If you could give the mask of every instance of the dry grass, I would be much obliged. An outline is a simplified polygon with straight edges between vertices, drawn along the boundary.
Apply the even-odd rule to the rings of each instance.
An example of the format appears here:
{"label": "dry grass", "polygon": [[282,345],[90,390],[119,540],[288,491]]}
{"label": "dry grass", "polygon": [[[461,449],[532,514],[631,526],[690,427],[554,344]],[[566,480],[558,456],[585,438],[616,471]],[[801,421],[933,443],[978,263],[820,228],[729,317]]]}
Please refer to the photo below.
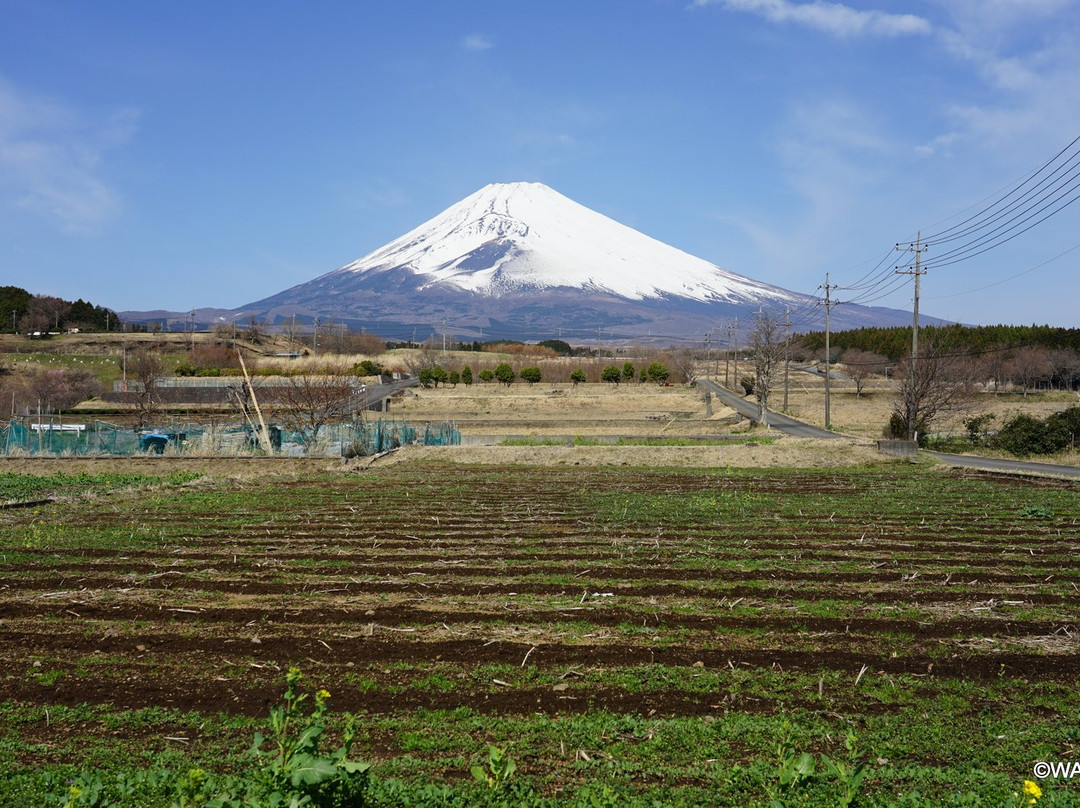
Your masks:
{"label": "dry grass", "polygon": [[[841,433],[868,438],[881,438],[896,402],[897,382],[875,378],[866,385],[861,396],[856,396],[854,383],[835,379],[830,386],[830,411],[832,427]],[[998,426],[1020,412],[1040,419],[1067,407],[1077,406],[1077,394],[1056,391],[1024,394],[1018,392],[982,393],[977,396],[971,413],[944,419],[934,425],[934,433],[965,435],[963,421],[973,415],[987,413],[995,417],[994,424]],[[824,385],[822,380],[809,373],[791,373],[789,384],[789,405],[786,414],[812,424],[824,426]],[[781,409],[782,388],[772,392],[774,408]]]}
{"label": "dry grass", "polygon": [[596,466],[736,468],[833,468],[889,462],[871,443],[840,440],[813,440],[786,438],[767,445],[736,443],[728,445],[688,446],[506,446],[409,447],[377,462],[419,462],[433,459],[458,464],[513,464],[551,466]]}

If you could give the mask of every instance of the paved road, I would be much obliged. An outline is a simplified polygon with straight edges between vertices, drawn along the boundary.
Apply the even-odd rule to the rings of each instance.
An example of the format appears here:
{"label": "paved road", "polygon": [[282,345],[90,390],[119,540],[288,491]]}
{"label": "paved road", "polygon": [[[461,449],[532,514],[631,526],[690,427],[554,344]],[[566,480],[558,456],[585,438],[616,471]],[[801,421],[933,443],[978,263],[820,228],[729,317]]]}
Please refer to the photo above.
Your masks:
{"label": "paved road", "polygon": [[[796,437],[833,439],[846,437],[831,431],[804,423],[770,410],[768,414],[768,426],[784,433]],[[739,396],[709,379],[699,379],[698,384],[711,392],[725,404],[745,416],[756,421],[759,416],[759,409],[756,402]]]}
{"label": "paved road", "polygon": [[[1039,475],[1073,479],[1080,479],[1080,468],[1046,463],[990,458],[968,455],[960,455],[921,450],[922,454],[935,458],[944,463],[954,466],[1006,473]],[[841,438],[845,436],[801,422],[783,415],[770,411],[768,416],[769,426],[792,436],[815,438]],[[759,413],[756,402],[743,398],[709,379],[699,380],[698,384],[709,390],[723,402],[749,418],[756,421]]]}
{"label": "paved road", "polygon": [[416,377],[406,379],[397,381],[387,384],[381,384],[369,385],[366,392],[366,405],[370,408],[401,390],[410,387],[415,386],[419,383]]}
{"label": "paved road", "polygon": [[976,456],[951,454],[922,450],[922,453],[953,466],[1008,473],[1019,473],[1080,479],[1080,468],[1053,464],[1024,461],[980,457]]}

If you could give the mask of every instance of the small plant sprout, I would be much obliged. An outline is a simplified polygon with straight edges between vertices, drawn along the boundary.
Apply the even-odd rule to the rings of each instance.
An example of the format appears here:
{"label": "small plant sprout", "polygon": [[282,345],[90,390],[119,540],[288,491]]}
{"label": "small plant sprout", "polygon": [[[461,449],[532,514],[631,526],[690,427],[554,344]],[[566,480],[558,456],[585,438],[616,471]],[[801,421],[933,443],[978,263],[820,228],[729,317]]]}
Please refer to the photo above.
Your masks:
{"label": "small plant sprout", "polygon": [[849,759],[845,761],[834,760],[824,754],[821,759],[828,774],[835,778],[839,787],[838,800],[838,806],[845,808],[854,804],[857,798],[867,771],[866,765],[858,760],[857,738],[853,732],[849,731],[845,741],[845,746],[849,754]]}
{"label": "small plant sprout", "polygon": [[486,763],[486,768],[482,765],[474,765],[471,769],[472,776],[479,782],[487,785],[489,789],[498,790],[503,788],[516,771],[516,765],[513,759],[507,756],[504,750],[494,746],[489,746],[488,757]]}

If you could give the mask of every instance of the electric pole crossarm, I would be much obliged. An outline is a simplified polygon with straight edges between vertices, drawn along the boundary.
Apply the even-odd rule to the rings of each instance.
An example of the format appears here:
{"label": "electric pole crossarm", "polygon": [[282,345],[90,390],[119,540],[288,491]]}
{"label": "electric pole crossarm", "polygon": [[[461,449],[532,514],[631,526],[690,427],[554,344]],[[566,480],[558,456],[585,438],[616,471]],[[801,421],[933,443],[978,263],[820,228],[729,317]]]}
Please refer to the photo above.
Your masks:
{"label": "electric pole crossarm", "polygon": [[[921,255],[927,248],[921,241],[921,231],[919,231],[914,245],[904,248],[907,252],[914,252],[914,268],[910,270],[895,267],[896,274],[914,275],[913,321],[912,332],[912,347],[909,374],[909,387],[914,391],[917,379],[920,285],[920,277],[927,272],[921,266]],[[907,440],[917,440],[917,414],[914,410],[915,404],[913,395],[909,392],[905,405],[905,415],[907,422]],[[898,243],[897,249],[901,249]]]}
{"label": "electric pole crossarm", "polygon": [[829,274],[826,272],[824,288],[825,298],[824,304],[825,312],[825,363],[824,390],[825,394],[824,405],[824,420],[826,429],[831,428],[830,398],[830,356],[831,352],[830,339],[830,311],[833,304],[831,297],[831,291],[837,287],[829,284]]}

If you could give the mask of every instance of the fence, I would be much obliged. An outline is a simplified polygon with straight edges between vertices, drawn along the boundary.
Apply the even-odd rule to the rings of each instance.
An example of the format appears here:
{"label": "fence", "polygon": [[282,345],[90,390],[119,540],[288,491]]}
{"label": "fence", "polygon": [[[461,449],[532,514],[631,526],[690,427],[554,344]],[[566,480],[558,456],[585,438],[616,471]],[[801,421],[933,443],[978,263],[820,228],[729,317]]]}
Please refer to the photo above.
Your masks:
{"label": "fence", "polygon": [[[182,454],[209,456],[237,456],[263,453],[255,432],[250,426],[182,425],[140,430],[99,421],[77,424],[24,418],[14,419],[0,427],[0,455],[97,455]],[[371,455],[412,443],[427,445],[457,445],[461,443],[461,433],[452,423],[426,424],[421,431],[404,421],[381,420],[331,424],[320,427],[316,437],[274,426],[268,428],[274,455],[327,457]]]}

